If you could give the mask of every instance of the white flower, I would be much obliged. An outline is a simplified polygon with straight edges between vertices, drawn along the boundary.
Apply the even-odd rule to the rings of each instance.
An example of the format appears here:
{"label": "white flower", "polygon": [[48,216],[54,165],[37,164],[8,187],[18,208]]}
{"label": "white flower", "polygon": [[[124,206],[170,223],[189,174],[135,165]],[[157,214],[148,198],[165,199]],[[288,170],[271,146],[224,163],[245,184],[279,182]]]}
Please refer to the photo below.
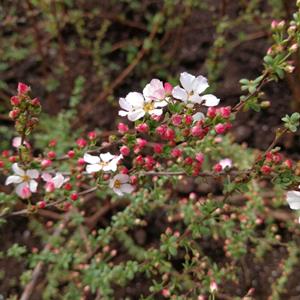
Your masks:
{"label": "white flower", "polygon": [[16,189],[16,193],[22,198],[28,198],[32,195],[30,194],[36,192],[38,184],[36,180],[39,176],[39,172],[36,170],[32,170],[34,169],[24,171],[24,170],[19,167],[17,163],[12,164],[12,170],[14,171],[15,175],[13,175],[9,176],[6,180],[5,185],[13,184],[17,184]]}
{"label": "white flower", "polygon": [[165,101],[154,101],[150,98],[146,99],[144,97],[141,93],[135,92],[131,92],[124,98],[120,98],[119,101],[120,107],[123,109],[119,111],[119,115],[122,116],[127,116],[130,121],[135,121],[143,117],[147,113],[151,115],[156,115],[160,116],[163,112],[164,111],[160,108],[165,106]]}
{"label": "white flower", "polygon": [[61,188],[63,184],[67,181],[68,181],[68,178],[64,178],[64,176],[60,173],[55,173],[57,174],[53,177],[48,173],[43,173],[41,177],[46,183],[45,188],[47,192],[52,192],[56,189],[57,189]]}
{"label": "white flower", "polygon": [[134,189],[134,187],[130,184],[128,183],[130,179],[130,178],[128,175],[124,174],[120,174],[116,175],[111,179],[109,183],[109,187],[113,189],[114,192],[120,196],[123,196],[125,192],[126,193],[132,193]]}
{"label": "white flower", "polygon": [[[19,148],[21,146],[22,138],[20,137],[16,137],[14,138],[13,138],[12,142],[12,146],[16,148]],[[24,141],[24,145],[28,148],[30,148],[30,144],[26,141]]]}
{"label": "white flower", "polygon": [[100,154],[100,156],[94,156],[87,153],[84,154],[84,161],[88,163],[86,167],[87,174],[88,173],[94,173],[99,171],[102,170],[106,172],[111,171],[115,172],[117,170],[117,166],[118,162],[124,157],[121,155],[117,156],[110,154],[112,153],[107,152],[107,153]]}
{"label": "white flower", "polygon": [[300,208],[300,191],[288,191],[286,195],[286,198],[289,205],[291,209],[295,210],[299,210]]}
{"label": "white flower", "polygon": [[200,75],[201,76],[196,77],[186,72],[180,73],[180,82],[183,88],[177,86],[173,89],[172,93],[173,97],[182,101],[188,104],[196,104],[194,103],[202,104],[206,106],[214,106],[218,105],[220,100],[215,96],[211,94],[199,95],[204,92],[209,86],[208,82],[206,78]]}
{"label": "white flower", "polygon": [[232,160],[228,158],[227,158],[220,160],[219,163],[222,167],[223,171],[226,167],[231,168],[232,166]]}

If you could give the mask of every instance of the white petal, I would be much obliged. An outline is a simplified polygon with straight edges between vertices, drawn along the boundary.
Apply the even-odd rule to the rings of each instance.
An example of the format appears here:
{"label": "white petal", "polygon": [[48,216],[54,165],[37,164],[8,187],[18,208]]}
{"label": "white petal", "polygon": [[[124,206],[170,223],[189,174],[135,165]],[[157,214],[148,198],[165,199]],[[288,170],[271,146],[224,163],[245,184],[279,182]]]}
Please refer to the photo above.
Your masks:
{"label": "white petal", "polygon": [[85,162],[89,163],[90,164],[99,164],[100,162],[100,158],[98,156],[94,156],[87,153],[85,153],[83,158]]}
{"label": "white petal", "polygon": [[168,102],[163,100],[164,101],[154,101],[153,103],[155,108],[162,107],[164,107],[168,105]]}
{"label": "white petal", "polygon": [[8,185],[12,183],[18,184],[16,183],[20,183],[24,180],[19,176],[13,175],[11,176],[10,176],[6,179],[5,184],[6,185]]}
{"label": "white petal", "polygon": [[126,174],[118,174],[113,177],[114,182],[115,180],[119,180],[121,183],[125,183],[129,182],[130,177]]}
{"label": "white petal", "polygon": [[27,175],[31,178],[35,179],[39,177],[39,172],[37,170],[31,169],[26,171],[26,175]]}
{"label": "white petal", "polygon": [[52,176],[48,173],[43,173],[41,176],[44,181],[47,182],[51,181],[52,180]]}
{"label": "white petal", "polygon": [[32,192],[36,192],[38,184],[35,180],[30,180],[29,185],[30,191]]}
{"label": "white petal", "polygon": [[296,210],[300,209],[300,192],[298,191],[291,191],[287,192],[287,201],[291,209]]}
{"label": "white petal", "polygon": [[128,119],[131,121],[135,121],[143,117],[144,117],[145,113],[146,112],[142,109],[138,109],[140,110],[136,110],[128,113]]}
{"label": "white petal", "polygon": [[126,111],[130,111],[132,108],[132,107],[128,101],[124,98],[120,98],[119,101],[119,103],[120,107]]}
{"label": "white petal", "polygon": [[188,100],[193,103],[201,104],[203,101],[202,97],[200,95],[196,94],[195,94],[191,96],[190,96]]}
{"label": "white petal", "polygon": [[182,86],[188,93],[192,91],[193,89],[193,81],[195,80],[195,76],[192,75],[186,72],[184,72],[180,74],[180,81]]}
{"label": "white petal", "polygon": [[114,158],[115,158],[115,155],[113,155],[109,152],[105,153],[101,153],[100,156],[101,160],[105,162],[108,162]]}
{"label": "white petal", "polygon": [[126,101],[134,108],[142,108],[144,104],[144,98],[142,94],[137,92],[130,92],[126,97]]}
{"label": "white petal", "polygon": [[120,188],[120,190],[124,193],[132,193],[134,189],[134,187],[132,185],[128,184],[122,184]]}
{"label": "white petal", "polygon": [[211,94],[207,94],[202,96],[202,100],[204,100],[203,106],[204,105],[209,107],[218,105],[220,101],[220,99],[219,99],[215,96]]}
{"label": "white petal", "polygon": [[123,117],[128,115],[128,112],[124,111],[125,110],[121,110],[118,112],[119,116],[123,116]]}
{"label": "white petal", "polygon": [[199,75],[193,82],[192,89],[195,93],[200,94],[206,90],[209,86],[207,79],[203,76]]}
{"label": "white petal", "polygon": [[183,101],[186,102],[188,98],[188,94],[185,90],[178,86],[176,86],[172,91],[172,96],[175,98]]}
{"label": "white petal", "polygon": [[64,177],[61,173],[57,173],[55,177],[54,177],[52,181],[54,184],[55,188],[60,188],[63,184],[65,182],[65,178]]}
{"label": "white petal", "polygon": [[154,115],[158,116],[162,115],[163,111],[162,109],[154,109],[150,111],[149,112],[150,115]]}
{"label": "white petal", "polygon": [[14,163],[12,166],[12,168],[15,174],[22,176],[26,175],[25,174],[25,171],[19,167],[17,163]]}
{"label": "white petal", "polygon": [[89,164],[91,165],[87,165],[86,168],[87,173],[94,173],[99,171],[102,170],[102,166],[99,164]]}
{"label": "white petal", "polygon": [[122,196],[124,195],[120,189],[114,188],[113,189],[113,190],[117,195]]}
{"label": "white petal", "polygon": [[220,159],[219,163],[222,167],[222,169],[225,169],[226,167],[231,168],[232,166],[232,160],[228,158],[226,158],[221,160]]}
{"label": "white petal", "polygon": [[196,122],[201,120],[205,118],[205,115],[203,113],[199,112],[198,112],[192,116],[194,122],[195,121]]}

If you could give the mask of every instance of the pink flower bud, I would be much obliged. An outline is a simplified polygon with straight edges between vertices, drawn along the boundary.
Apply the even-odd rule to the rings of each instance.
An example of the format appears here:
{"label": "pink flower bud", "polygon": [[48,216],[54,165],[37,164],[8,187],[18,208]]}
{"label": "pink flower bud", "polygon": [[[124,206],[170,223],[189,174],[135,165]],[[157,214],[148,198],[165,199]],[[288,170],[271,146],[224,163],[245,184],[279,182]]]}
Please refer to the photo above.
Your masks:
{"label": "pink flower bud", "polygon": [[147,141],[147,140],[140,138],[139,138],[136,140],[138,147],[143,148],[146,146],[148,142]]}
{"label": "pink flower bud", "polygon": [[218,173],[222,171],[223,169],[221,164],[220,163],[216,163],[218,164],[215,164],[213,168],[214,172]]}
{"label": "pink flower bud", "polygon": [[97,135],[95,131],[92,131],[88,133],[88,136],[89,140],[93,141],[94,140],[96,139]]}
{"label": "pink flower bud", "polygon": [[55,159],[56,157],[56,152],[52,151],[50,151],[47,153],[47,157],[50,159]]}
{"label": "pink flower bud", "polygon": [[136,184],[138,179],[136,175],[132,175],[131,177],[130,175],[130,183],[134,185]]}
{"label": "pink flower bud", "polygon": [[176,148],[174,148],[173,150],[172,148],[171,155],[172,157],[176,158],[181,156],[182,155],[182,151],[180,149]]}
{"label": "pink flower bud", "polygon": [[261,170],[262,173],[266,175],[270,174],[272,172],[272,168],[271,167],[267,165],[263,165],[260,170]]}
{"label": "pink flower bud", "polygon": [[231,114],[231,107],[229,106],[225,107],[222,107],[219,109],[220,113],[223,118],[229,118]]}
{"label": "pink flower bud", "polygon": [[179,126],[181,124],[182,120],[182,116],[181,116],[177,114],[176,114],[172,116],[172,124],[175,126]]}
{"label": "pink flower bud", "polygon": [[175,138],[175,131],[173,129],[169,128],[167,128],[164,134],[164,138],[171,141],[172,140]]}
{"label": "pink flower bud", "polygon": [[17,87],[18,93],[19,94],[25,94],[29,92],[30,91],[30,87],[23,83],[19,82],[18,85],[18,89]]}
{"label": "pink flower bud", "polygon": [[165,298],[169,298],[171,294],[170,293],[169,289],[166,289],[166,288],[162,290],[162,294]]}
{"label": "pink flower bud", "polygon": [[210,284],[210,291],[211,293],[215,293],[218,289],[217,283],[214,281],[213,280]]}
{"label": "pink flower bud", "polygon": [[141,165],[144,163],[144,160],[142,155],[138,155],[135,160],[136,164]]}
{"label": "pink flower bud", "polygon": [[289,159],[288,159],[284,161],[284,164],[287,168],[292,169],[293,165],[292,161]]}
{"label": "pink flower bud", "polygon": [[66,191],[70,191],[72,188],[72,187],[71,183],[67,182],[64,186],[64,188]]}
{"label": "pink flower bud", "polygon": [[217,134],[223,134],[226,130],[226,126],[223,124],[220,123],[216,125],[215,128],[214,128]]}
{"label": "pink flower bud", "polygon": [[11,104],[11,105],[16,106],[18,106],[19,105],[21,101],[20,100],[17,96],[12,96],[10,100]]}
{"label": "pink flower bud", "polygon": [[212,119],[216,116],[217,110],[215,107],[209,107],[207,111],[207,117],[212,118]]}
{"label": "pink flower bud", "polygon": [[278,25],[278,21],[277,20],[273,20],[271,23],[271,29],[274,30],[276,29]]}
{"label": "pink flower bud", "polygon": [[49,193],[53,192],[55,190],[55,186],[53,182],[49,181],[51,182],[47,182],[45,186],[45,191]]}
{"label": "pink flower bud", "polygon": [[80,166],[85,165],[85,162],[83,158],[80,158],[77,160],[77,164]]}
{"label": "pink flower bud", "polygon": [[195,127],[194,125],[191,129],[191,132],[192,136],[196,136],[198,137],[204,134],[202,133],[204,132],[202,128],[203,127],[201,127],[197,125]]}
{"label": "pink flower bud", "polygon": [[77,139],[76,143],[79,148],[83,148],[87,145],[87,141],[85,139],[81,138],[80,138],[78,139]]}
{"label": "pink flower bud", "polygon": [[165,82],[164,85],[164,89],[166,93],[167,94],[171,94],[173,89],[173,87],[169,82]]}
{"label": "pink flower bud", "polygon": [[197,153],[195,158],[196,158],[197,161],[202,164],[204,161],[204,155],[201,153]]}
{"label": "pink flower bud", "polygon": [[74,158],[75,154],[75,151],[73,150],[69,150],[67,154],[68,157],[70,158]]}
{"label": "pink flower bud", "polygon": [[40,102],[41,101],[37,98],[35,98],[31,100],[31,105],[32,105],[37,107],[41,105]]}
{"label": "pink flower bud", "polygon": [[193,159],[191,157],[187,157],[187,159],[186,157],[184,161],[185,163],[186,164],[190,165],[193,164]]}
{"label": "pink flower bud", "polygon": [[165,134],[166,130],[166,126],[164,125],[160,125],[162,126],[158,126],[156,129],[156,133],[161,136],[163,136]]}
{"label": "pink flower bud", "polygon": [[1,159],[0,161],[0,168],[3,168],[4,167],[4,163]]}
{"label": "pink flower bud", "polygon": [[162,153],[163,151],[163,145],[159,144],[154,144],[153,147],[153,151],[158,154]]}
{"label": "pink flower bud", "polygon": [[38,208],[41,209],[45,208],[46,206],[46,202],[44,201],[39,201],[37,204]]}
{"label": "pink flower bud", "polygon": [[9,116],[12,120],[16,119],[19,115],[20,114],[20,110],[18,109],[14,109],[9,112]]}
{"label": "pink flower bud", "polygon": [[41,162],[41,167],[44,168],[51,166],[52,162],[51,160],[47,159],[43,159]]}
{"label": "pink flower bud", "polygon": [[190,115],[186,115],[185,118],[185,124],[188,125],[192,124],[193,120],[192,116]]}
{"label": "pink flower bud", "polygon": [[158,122],[159,120],[160,122],[161,116],[159,115],[153,115],[155,114],[151,115],[151,119],[152,119]]}
{"label": "pink flower bud", "polygon": [[123,145],[120,149],[120,153],[124,156],[128,156],[130,154],[130,150],[129,147],[128,147],[124,145],[124,147]]}
{"label": "pink flower bud", "polygon": [[149,130],[149,128],[147,124],[145,123],[141,123],[143,124],[140,124],[136,126],[136,130],[141,133],[147,133]]}
{"label": "pink flower bud", "polygon": [[17,157],[15,156],[11,156],[8,158],[9,162],[13,163],[17,161]]}
{"label": "pink flower bud", "polygon": [[127,132],[128,132],[129,129],[127,125],[123,123],[119,123],[118,125],[118,129],[119,133],[123,134]]}

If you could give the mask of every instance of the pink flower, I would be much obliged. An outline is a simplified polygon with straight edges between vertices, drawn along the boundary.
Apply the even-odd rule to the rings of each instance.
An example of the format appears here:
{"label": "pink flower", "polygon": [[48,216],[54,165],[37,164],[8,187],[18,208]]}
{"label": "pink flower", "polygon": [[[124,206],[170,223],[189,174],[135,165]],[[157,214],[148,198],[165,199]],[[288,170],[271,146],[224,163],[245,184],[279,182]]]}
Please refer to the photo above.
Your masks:
{"label": "pink flower", "polygon": [[[19,148],[21,145],[22,138],[20,137],[16,137],[14,138],[13,138],[12,142],[12,146],[16,148]],[[30,148],[30,144],[26,141],[24,141],[24,145],[29,149]]]}
{"label": "pink flower", "polygon": [[231,168],[232,166],[232,160],[228,158],[227,158],[220,160],[219,163],[222,167],[223,171],[225,168]]}

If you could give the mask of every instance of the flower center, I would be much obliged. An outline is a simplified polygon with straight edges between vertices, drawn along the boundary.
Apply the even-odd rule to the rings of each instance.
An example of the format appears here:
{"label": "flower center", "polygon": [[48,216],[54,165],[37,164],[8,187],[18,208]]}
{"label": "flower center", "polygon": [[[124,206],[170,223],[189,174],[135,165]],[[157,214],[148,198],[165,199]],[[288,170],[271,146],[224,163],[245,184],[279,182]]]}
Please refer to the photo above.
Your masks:
{"label": "flower center", "polygon": [[119,180],[115,180],[114,184],[114,188],[119,189],[121,186],[121,182]]}
{"label": "flower center", "polygon": [[30,181],[30,177],[28,175],[24,175],[22,176],[23,182],[29,182]]}
{"label": "flower center", "polygon": [[102,167],[104,167],[108,165],[108,162],[103,162],[103,161],[98,164]]}
{"label": "flower center", "polygon": [[147,102],[144,106],[144,111],[147,112],[148,112],[154,109],[154,104],[150,102],[148,104]]}

